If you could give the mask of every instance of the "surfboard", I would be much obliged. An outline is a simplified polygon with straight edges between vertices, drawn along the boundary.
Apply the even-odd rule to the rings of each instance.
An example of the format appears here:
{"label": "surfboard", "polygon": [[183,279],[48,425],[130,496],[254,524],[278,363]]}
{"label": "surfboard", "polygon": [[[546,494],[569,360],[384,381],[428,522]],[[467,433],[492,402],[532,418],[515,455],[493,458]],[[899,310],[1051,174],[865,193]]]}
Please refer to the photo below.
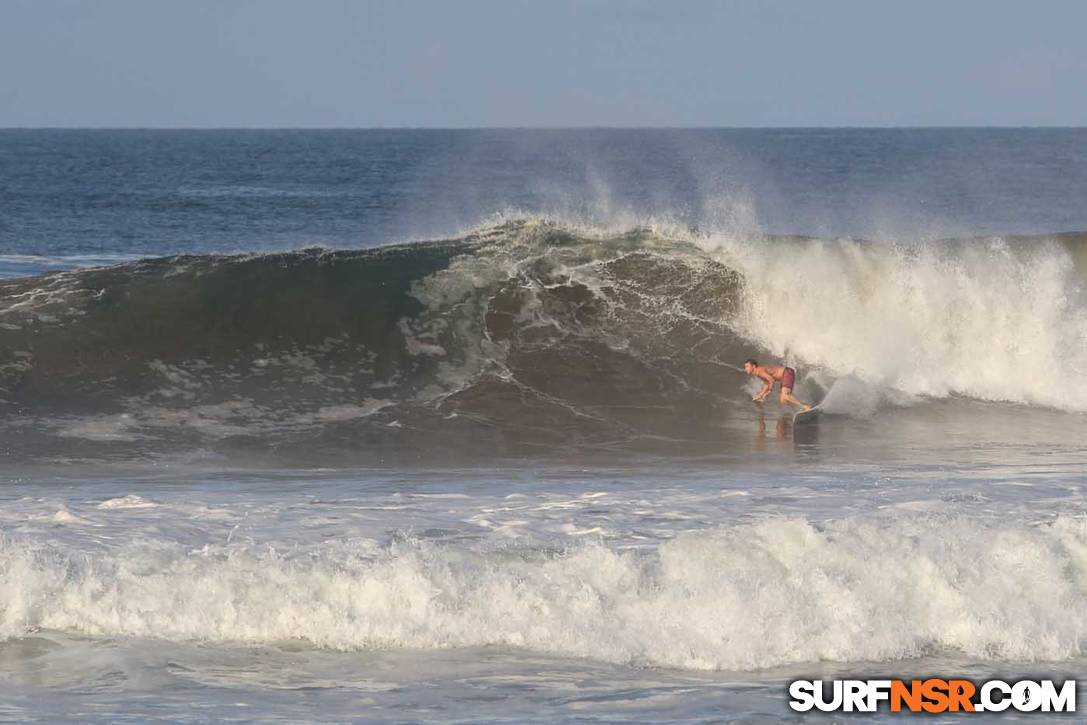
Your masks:
{"label": "surfboard", "polygon": [[812,409],[794,414],[793,419],[794,425],[807,425],[817,423],[822,413],[821,409],[815,405]]}

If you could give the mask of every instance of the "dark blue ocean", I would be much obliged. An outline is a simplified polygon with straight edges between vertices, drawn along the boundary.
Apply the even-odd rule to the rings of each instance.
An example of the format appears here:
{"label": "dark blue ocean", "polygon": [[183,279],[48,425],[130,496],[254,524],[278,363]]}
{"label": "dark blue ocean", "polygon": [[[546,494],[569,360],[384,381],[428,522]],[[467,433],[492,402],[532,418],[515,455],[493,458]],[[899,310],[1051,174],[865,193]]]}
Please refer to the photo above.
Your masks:
{"label": "dark blue ocean", "polygon": [[358,248],[412,239],[442,238],[485,222],[493,214],[547,214],[583,221],[666,219],[695,226],[739,225],[744,232],[893,239],[1079,231],[1087,228],[1087,129],[716,129],[694,130],[220,130],[6,130],[0,131],[0,254],[54,257],[85,255],[143,255],[281,249],[311,244]]}
{"label": "dark blue ocean", "polygon": [[[89,130],[2,129],[0,142],[0,720],[48,722],[366,721],[778,721],[789,719],[786,684],[799,676],[1082,678],[1087,658],[1087,302],[1087,129]],[[816,423],[797,423],[776,389],[764,404],[740,365],[748,357],[797,369],[795,395],[821,409]]]}

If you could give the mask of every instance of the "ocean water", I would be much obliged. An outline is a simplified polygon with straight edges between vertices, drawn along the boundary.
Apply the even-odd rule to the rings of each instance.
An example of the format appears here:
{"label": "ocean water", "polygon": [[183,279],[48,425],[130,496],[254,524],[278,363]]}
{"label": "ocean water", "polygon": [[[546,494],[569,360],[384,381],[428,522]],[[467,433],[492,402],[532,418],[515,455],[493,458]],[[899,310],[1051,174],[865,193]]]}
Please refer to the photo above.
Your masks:
{"label": "ocean water", "polygon": [[[1087,129],[144,131],[0,130],[0,719],[18,721],[800,721],[787,705],[786,684],[794,678],[849,676],[1082,677],[1087,659],[1087,211]],[[776,401],[752,404],[753,384],[736,366],[752,356],[797,367],[797,395],[826,409],[817,426],[796,426]]]}

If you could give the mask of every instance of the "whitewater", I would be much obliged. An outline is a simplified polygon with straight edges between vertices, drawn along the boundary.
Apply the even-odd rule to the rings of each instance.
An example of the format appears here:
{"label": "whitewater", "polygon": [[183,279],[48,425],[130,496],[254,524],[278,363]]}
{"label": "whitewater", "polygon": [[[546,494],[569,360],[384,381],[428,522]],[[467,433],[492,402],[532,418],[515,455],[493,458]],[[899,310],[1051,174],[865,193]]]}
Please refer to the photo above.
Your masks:
{"label": "whitewater", "polygon": [[[208,544],[195,551],[172,542],[142,540],[74,561],[40,546],[5,545],[3,570],[23,584],[5,603],[4,635],[9,639],[45,629],[102,637],[158,638],[184,642],[270,644],[293,641],[334,650],[500,646],[627,665],[704,670],[751,670],[824,660],[894,660],[948,652],[985,660],[1060,660],[1082,655],[1087,526],[1082,518],[1059,517],[1038,527],[987,526],[948,515],[887,520],[853,518],[821,524],[786,516],[702,531],[683,531],[653,547],[608,547],[598,531],[580,530],[590,541],[547,552],[528,545],[460,550],[434,545],[426,535],[379,547],[374,540],[353,538],[279,551],[273,545]],[[47,520],[57,524],[86,524],[88,519],[63,505]],[[161,507],[159,503],[109,499],[98,508]],[[584,506],[578,499],[603,497],[603,492],[585,492],[566,505]]]}
{"label": "whitewater", "polygon": [[[787,720],[786,687],[791,679],[845,677],[1083,678],[1087,631],[1087,333],[1087,161],[1082,130],[765,130],[738,131],[208,132],[0,131],[0,441],[0,719],[26,721],[472,721]],[[827,410],[817,427],[793,427],[790,410],[750,401],[758,386],[738,368],[747,357],[795,366],[798,396]]]}

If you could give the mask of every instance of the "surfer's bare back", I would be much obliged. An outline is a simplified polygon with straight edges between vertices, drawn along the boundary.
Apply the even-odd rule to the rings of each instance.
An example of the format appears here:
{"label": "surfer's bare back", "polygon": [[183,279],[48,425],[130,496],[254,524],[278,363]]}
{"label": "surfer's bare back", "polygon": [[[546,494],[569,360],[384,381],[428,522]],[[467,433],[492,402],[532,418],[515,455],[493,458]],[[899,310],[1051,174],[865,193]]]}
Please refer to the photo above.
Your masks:
{"label": "surfer's bare back", "polygon": [[769,365],[761,365],[754,359],[747,359],[744,363],[744,369],[746,373],[763,381],[763,388],[752,399],[757,402],[765,400],[771,393],[775,383],[780,383],[780,403],[798,406],[804,410],[810,410],[811,406],[795,398],[792,393],[796,378],[796,371],[792,367]]}

